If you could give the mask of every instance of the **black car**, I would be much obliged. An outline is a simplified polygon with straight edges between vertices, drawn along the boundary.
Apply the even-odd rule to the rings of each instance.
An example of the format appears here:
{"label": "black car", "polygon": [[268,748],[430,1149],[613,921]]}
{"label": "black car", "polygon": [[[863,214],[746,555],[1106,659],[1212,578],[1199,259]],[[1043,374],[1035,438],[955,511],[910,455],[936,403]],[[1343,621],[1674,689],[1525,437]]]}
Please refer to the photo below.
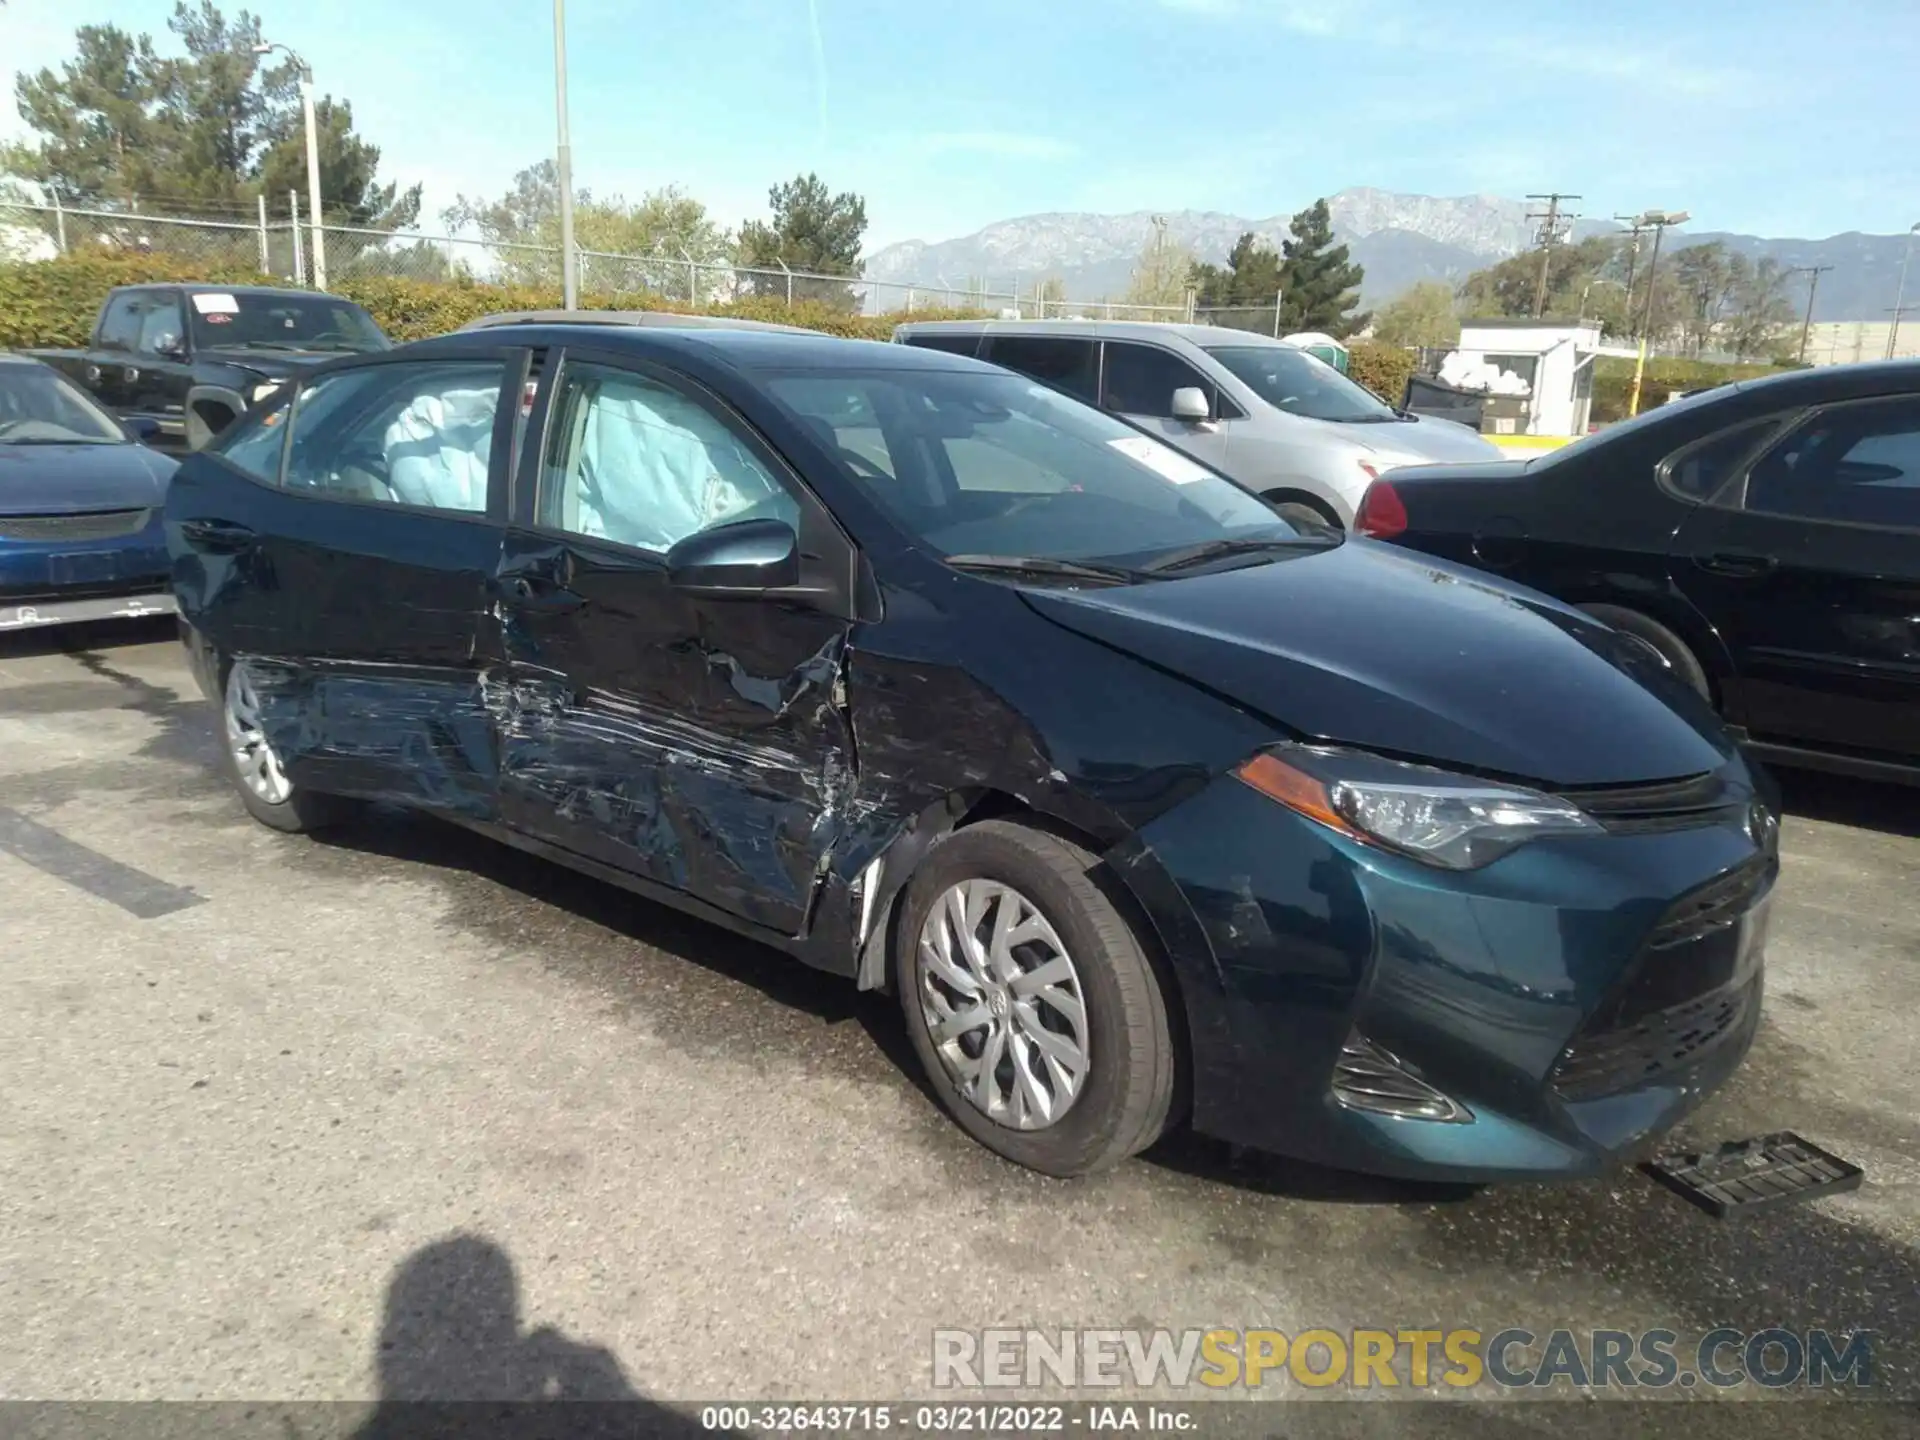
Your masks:
{"label": "black car", "polygon": [[199,449],[229,423],[288,378],[342,353],[369,353],[388,349],[391,343],[365,309],[341,297],[304,290],[207,284],[146,284],[114,288],[104,300],[87,347],[27,352],[62,370],[121,418],[150,428],[152,445],[171,452]]}
{"label": "black car", "polygon": [[1030,379],[938,351],[777,332],[509,324],[324,367],[181,466],[165,509],[175,587],[197,676],[222,716],[227,768],[248,811],[286,832],[330,823],[364,800],[415,806],[734,928],[866,988],[893,988],[931,1083],[961,1126],[1004,1156],[1058,1175],[1110,1166],[1182,1118],[1229,1140],[1389,1174],[1487,1178],[1583,1174],[1660,1132],[1734,1071],[1758,1024],[1766,909],[1777,866],[1773,813],[1708,707],[1610,630],[1559,604],[1385,545],[1290,527],[1247,492],[1153,438]]}
{"label": "black car", "polygon": [[1705,390],[1531,461],[1397,470],[1371,489],[1357,524],[1362,533],[1497,573],[1565,601],[1616,626],[1712,703],[1761,756],[1786,763],[1920,782],[1920,363],[1842,364]]}

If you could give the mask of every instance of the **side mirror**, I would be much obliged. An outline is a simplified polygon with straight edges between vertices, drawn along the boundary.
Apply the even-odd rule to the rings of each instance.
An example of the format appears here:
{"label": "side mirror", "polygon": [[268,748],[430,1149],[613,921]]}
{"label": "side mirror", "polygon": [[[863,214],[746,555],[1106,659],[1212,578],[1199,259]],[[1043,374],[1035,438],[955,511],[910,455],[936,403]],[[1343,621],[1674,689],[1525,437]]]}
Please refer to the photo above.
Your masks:
{"label": "side mirror", "polygon": [[792,528],[782,520],[756,519],[721,525],[684,538],[666,553],[669,583],[684,592],[715,595],[749,595],[799,584],[798,538]]}
{"label": "side mirror", "polygon": [[154,353],[167,359],[180,359],[185,357],[186,352],[184,342],[180,336],[169,333],[164,333],[155,338],[153,347]]}
{"label": "side mirror", "polygon": [[1176,388],[1171,399],[1171,411],[1175,419],[1190,422],[1203,422],[1211,418],[1211,408],[1204,391],[1198,387],[1188,387]]}
{"label": "side mirror", "polygon": [[122,419],[123,428],[136,443],[150,443],[162,434],[161,422],[149,416],[139,416]]}

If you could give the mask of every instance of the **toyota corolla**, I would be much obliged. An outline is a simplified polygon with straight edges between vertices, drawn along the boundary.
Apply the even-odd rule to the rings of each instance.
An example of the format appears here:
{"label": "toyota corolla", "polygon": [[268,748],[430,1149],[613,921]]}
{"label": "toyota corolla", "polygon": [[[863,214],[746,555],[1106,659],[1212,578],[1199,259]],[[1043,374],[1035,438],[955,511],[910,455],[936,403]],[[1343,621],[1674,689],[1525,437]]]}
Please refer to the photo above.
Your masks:
{"label": "toyota corolla", "polygon": [[525,324],[454,335],[322,367],[184,463],[166,499],[166,525],[184,634],[224,731],[226,766],[247,810],[286,832],[339,822],[367,801],[412,805],[752,936],[860,987],[891,989],[932,1087],[959,1125],[1002,1156],[1056,1175],[1102,1170],[1182,1123],[1231,1141],[1380,1174],[1477,1180],[1586,1174],[1638,1152],[1735,1070],[1759,1023],[1766,902],[1777,868],[1774,813],[1713,715],[1634,646],[1570,608],[1453,565],[1286,521],[1225,478],[1130,426],[1021,376],[934,351],[782,333]]}

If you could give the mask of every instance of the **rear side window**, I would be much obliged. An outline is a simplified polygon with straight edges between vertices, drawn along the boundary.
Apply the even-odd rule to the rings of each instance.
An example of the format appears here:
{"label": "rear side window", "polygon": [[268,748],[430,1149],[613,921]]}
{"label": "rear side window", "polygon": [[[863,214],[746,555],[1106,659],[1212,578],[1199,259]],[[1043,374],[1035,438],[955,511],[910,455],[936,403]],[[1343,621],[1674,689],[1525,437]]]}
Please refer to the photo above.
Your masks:
{"label": "rear side window", "polygon": [[1748,475],[1744,504],[1748,511],[1809,520],[1893,528],[1920,528],[1920,399],[1906,398],[1833,407],[1812,417],[1757,462]]}
{"label": "rear side window", "polygon": [[1098,384],[1098,344],[1091,339],[1006,335],[995,335],[982,358],[1052,386],[1090,404],[1096,403]]}
{"label": "rear side window", "polygon": [[976,333],[951,334],[947,333],[910,334],[903,339],[907,345],[970,357],[976,354],[982,337]]}
{"label": "rear side window", "polygon": [[1661,478],[1667,487],[1681,497],[1695,502],[1705,502],[1719,492],[1741,467],[1780,426],[1779,416],[1737,425],[1689,445],[1668,459],[1661,467]]}
{"label": "rear side window", "polygon": [[504,373],[502,362],[491,360],[376,365],[330,372],[302,388],[291,421],[284,481],[287,488],[320,492],[336,498],[474,513],[486,510],[494,431]]}

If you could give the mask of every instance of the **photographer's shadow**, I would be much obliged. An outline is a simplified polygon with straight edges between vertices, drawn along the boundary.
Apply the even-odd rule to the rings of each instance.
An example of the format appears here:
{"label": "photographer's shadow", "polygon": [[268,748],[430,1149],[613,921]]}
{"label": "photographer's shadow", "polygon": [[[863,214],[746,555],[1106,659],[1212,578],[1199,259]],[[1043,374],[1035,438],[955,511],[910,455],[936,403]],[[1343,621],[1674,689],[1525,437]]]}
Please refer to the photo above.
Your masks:
{"label": "photographer's shadow", "polygon": [[[416,1440],[420,1436],[651,1435],[689,1436],[701,1432],[693,1419],[645,1398],[635,1389],[610,1350],[580,1342],[551,1327],[522,1332],[517,1274],[510,1256],[496,1244],[479,1236],[461,1235],[423,1247],[402,1264],[389,1284],[378,1353],[379,1403],[355,1440]],[[566,1405],[563,1421],[551,1407]]]}

